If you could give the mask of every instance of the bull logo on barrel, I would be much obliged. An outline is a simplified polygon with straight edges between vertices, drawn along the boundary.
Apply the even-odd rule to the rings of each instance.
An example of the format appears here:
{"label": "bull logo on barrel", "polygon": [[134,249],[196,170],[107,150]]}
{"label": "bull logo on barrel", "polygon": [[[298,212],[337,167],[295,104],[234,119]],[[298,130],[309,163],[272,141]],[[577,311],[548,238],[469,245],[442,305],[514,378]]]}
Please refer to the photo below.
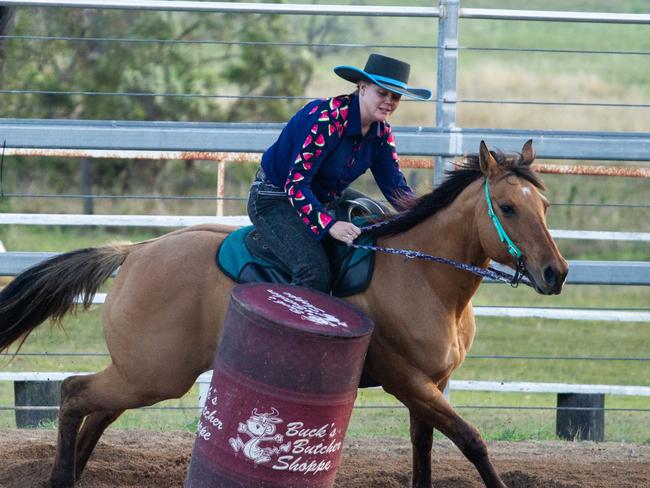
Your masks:
{"label": "bull logo on barrel", "polygon": [[[238,433],[245,434],[250,438],[246,441],[243,441],[240,436],[229,439],[230,446],[236,453],[241,450],[246,457],[250,459],[256,464],[265,463],[271,461],[273,455],[277,455],[283,452],[289,452],[291,447],[291,442],[282,444],[284,437],[280,434],[276,434],[276,424],[284,422],[279,416],[278,410],[272,407],[271,412],[259,413],[255,407],[246,423],[240,422],[238,428]],[[280,446],[262,447],[261,442],[272,442]]]}

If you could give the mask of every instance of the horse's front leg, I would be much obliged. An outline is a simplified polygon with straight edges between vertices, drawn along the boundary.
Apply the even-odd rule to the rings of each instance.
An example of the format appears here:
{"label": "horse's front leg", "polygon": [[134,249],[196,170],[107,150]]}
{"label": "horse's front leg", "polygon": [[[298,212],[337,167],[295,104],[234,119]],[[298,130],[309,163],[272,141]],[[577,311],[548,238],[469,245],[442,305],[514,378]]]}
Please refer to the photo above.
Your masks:
{"label": "horse's front leg", "polygon": [[[507,488],[497,473],[489,458],[486,444],[476,429],[463,420],[453,409],[444,396],[434,383],[429,380],[424,380],[408,392],[402,391],[397,396],[409,409],[411,416],[416,420],[416,439],[418,443],[414,443],[414,449],[422,449],[419,454],[414,453],[414,462],[417,457],[417,463],[414,463],[413,486],[430,486],[430,459],[430,455],[426,455],[427,446],[426,431],[423,426],[418,426],[418,421],[432,429],[438,429],[456,445],[466,457],[477,469],[486,487],[491,488]],[[425,461],[429,464],[425,469],[422,465]],[[414,469],[420,469],[417,474]],[[428,480],[425,478],[428,472]]]}
{"label": "horse's front leg", "polygon": [[412,446],[412,488],[431,488],[431,454],[433,439],[433,427],[427,423],[422,421],[410,413],[410,434]]}

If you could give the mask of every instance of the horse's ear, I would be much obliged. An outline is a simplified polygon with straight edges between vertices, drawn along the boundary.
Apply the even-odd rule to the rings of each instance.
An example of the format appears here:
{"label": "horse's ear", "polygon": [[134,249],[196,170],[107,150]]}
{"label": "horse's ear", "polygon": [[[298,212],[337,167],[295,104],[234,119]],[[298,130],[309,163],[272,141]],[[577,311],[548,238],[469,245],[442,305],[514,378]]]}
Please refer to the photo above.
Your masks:
{"label": "horse's ear", "polygon": [[479,157],[479,162],[481,171],[487,176],[489,176],[494,173],[497,169],[497,163],[483,140],[480,144]]}
{"label": "horse's ear", "polygon": [[524,144],[521,152],[522,158],[522,164],[526,165],[530,165],[534,161],[535,157],[535,152],[533,148],[533,142],[531,138]]}

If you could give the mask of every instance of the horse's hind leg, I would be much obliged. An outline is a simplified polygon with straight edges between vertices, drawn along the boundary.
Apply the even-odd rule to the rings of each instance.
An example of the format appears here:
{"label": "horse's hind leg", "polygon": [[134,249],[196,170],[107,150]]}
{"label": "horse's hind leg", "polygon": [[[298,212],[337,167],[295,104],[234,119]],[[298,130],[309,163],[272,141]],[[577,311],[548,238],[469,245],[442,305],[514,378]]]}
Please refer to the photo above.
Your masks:
{"label": "horse's hind leg", "polygon": [[411,414],[410,417],[410,433],[412,445],[413,467],[413,471],[412,488],[431,488],[431,454],[433,439],[433,428],[425,422],[423,422]]}
{"label": "horse's hind leg", "polygon": [[83,429],[79,444],[79,458],[84,465],[104,428],[125,409],[134,408],[154,403],[162,398],[156,396],[139,394],[119,373],[112,365],[99,373],[91,375],[69,377],[63,382],[61,390],[61,404],[59,418],[58,444],[53,468],[50,479],[51,488],[73,487],[75,480],[75,474],[82,470],[76,468],[77,442],[80,427],[84,418],[88,415],[88,429]]}
{"label": "horse's hind leg", "polygon": [[75,461],[75,454],[78,430],[86,414],[85,410],[75,400],[78,393],[83,390],[88,377],[84,376],[72,376],[64,380],[61,387],[61,398],[59,416],[57,448],[53,469],[50,478],[50,487],[55,488],[73,487],[74,483]]}
{"label": "horse's hind leg", "polygon": [[109,410],[102,410],[88,415],[84,421],[79,434],[76,448],[75,477],[78,480],[86,464],[96,445],[106,428],[118,418],[122,414],[124,410],[111,411]]}

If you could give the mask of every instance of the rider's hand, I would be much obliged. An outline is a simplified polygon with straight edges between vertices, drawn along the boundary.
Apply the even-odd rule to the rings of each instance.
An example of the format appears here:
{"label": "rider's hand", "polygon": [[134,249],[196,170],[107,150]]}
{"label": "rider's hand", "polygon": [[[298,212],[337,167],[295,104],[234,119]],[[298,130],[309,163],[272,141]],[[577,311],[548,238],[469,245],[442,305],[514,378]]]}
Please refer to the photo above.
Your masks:
{"label": "rider's hand", "polygon": [[338,221],[331,226],[328,232],[334,238],[349,245],[352,244],[355,239],[358,238],[361,233],[361,231],[358,227],[351,223],[343,221]]}

